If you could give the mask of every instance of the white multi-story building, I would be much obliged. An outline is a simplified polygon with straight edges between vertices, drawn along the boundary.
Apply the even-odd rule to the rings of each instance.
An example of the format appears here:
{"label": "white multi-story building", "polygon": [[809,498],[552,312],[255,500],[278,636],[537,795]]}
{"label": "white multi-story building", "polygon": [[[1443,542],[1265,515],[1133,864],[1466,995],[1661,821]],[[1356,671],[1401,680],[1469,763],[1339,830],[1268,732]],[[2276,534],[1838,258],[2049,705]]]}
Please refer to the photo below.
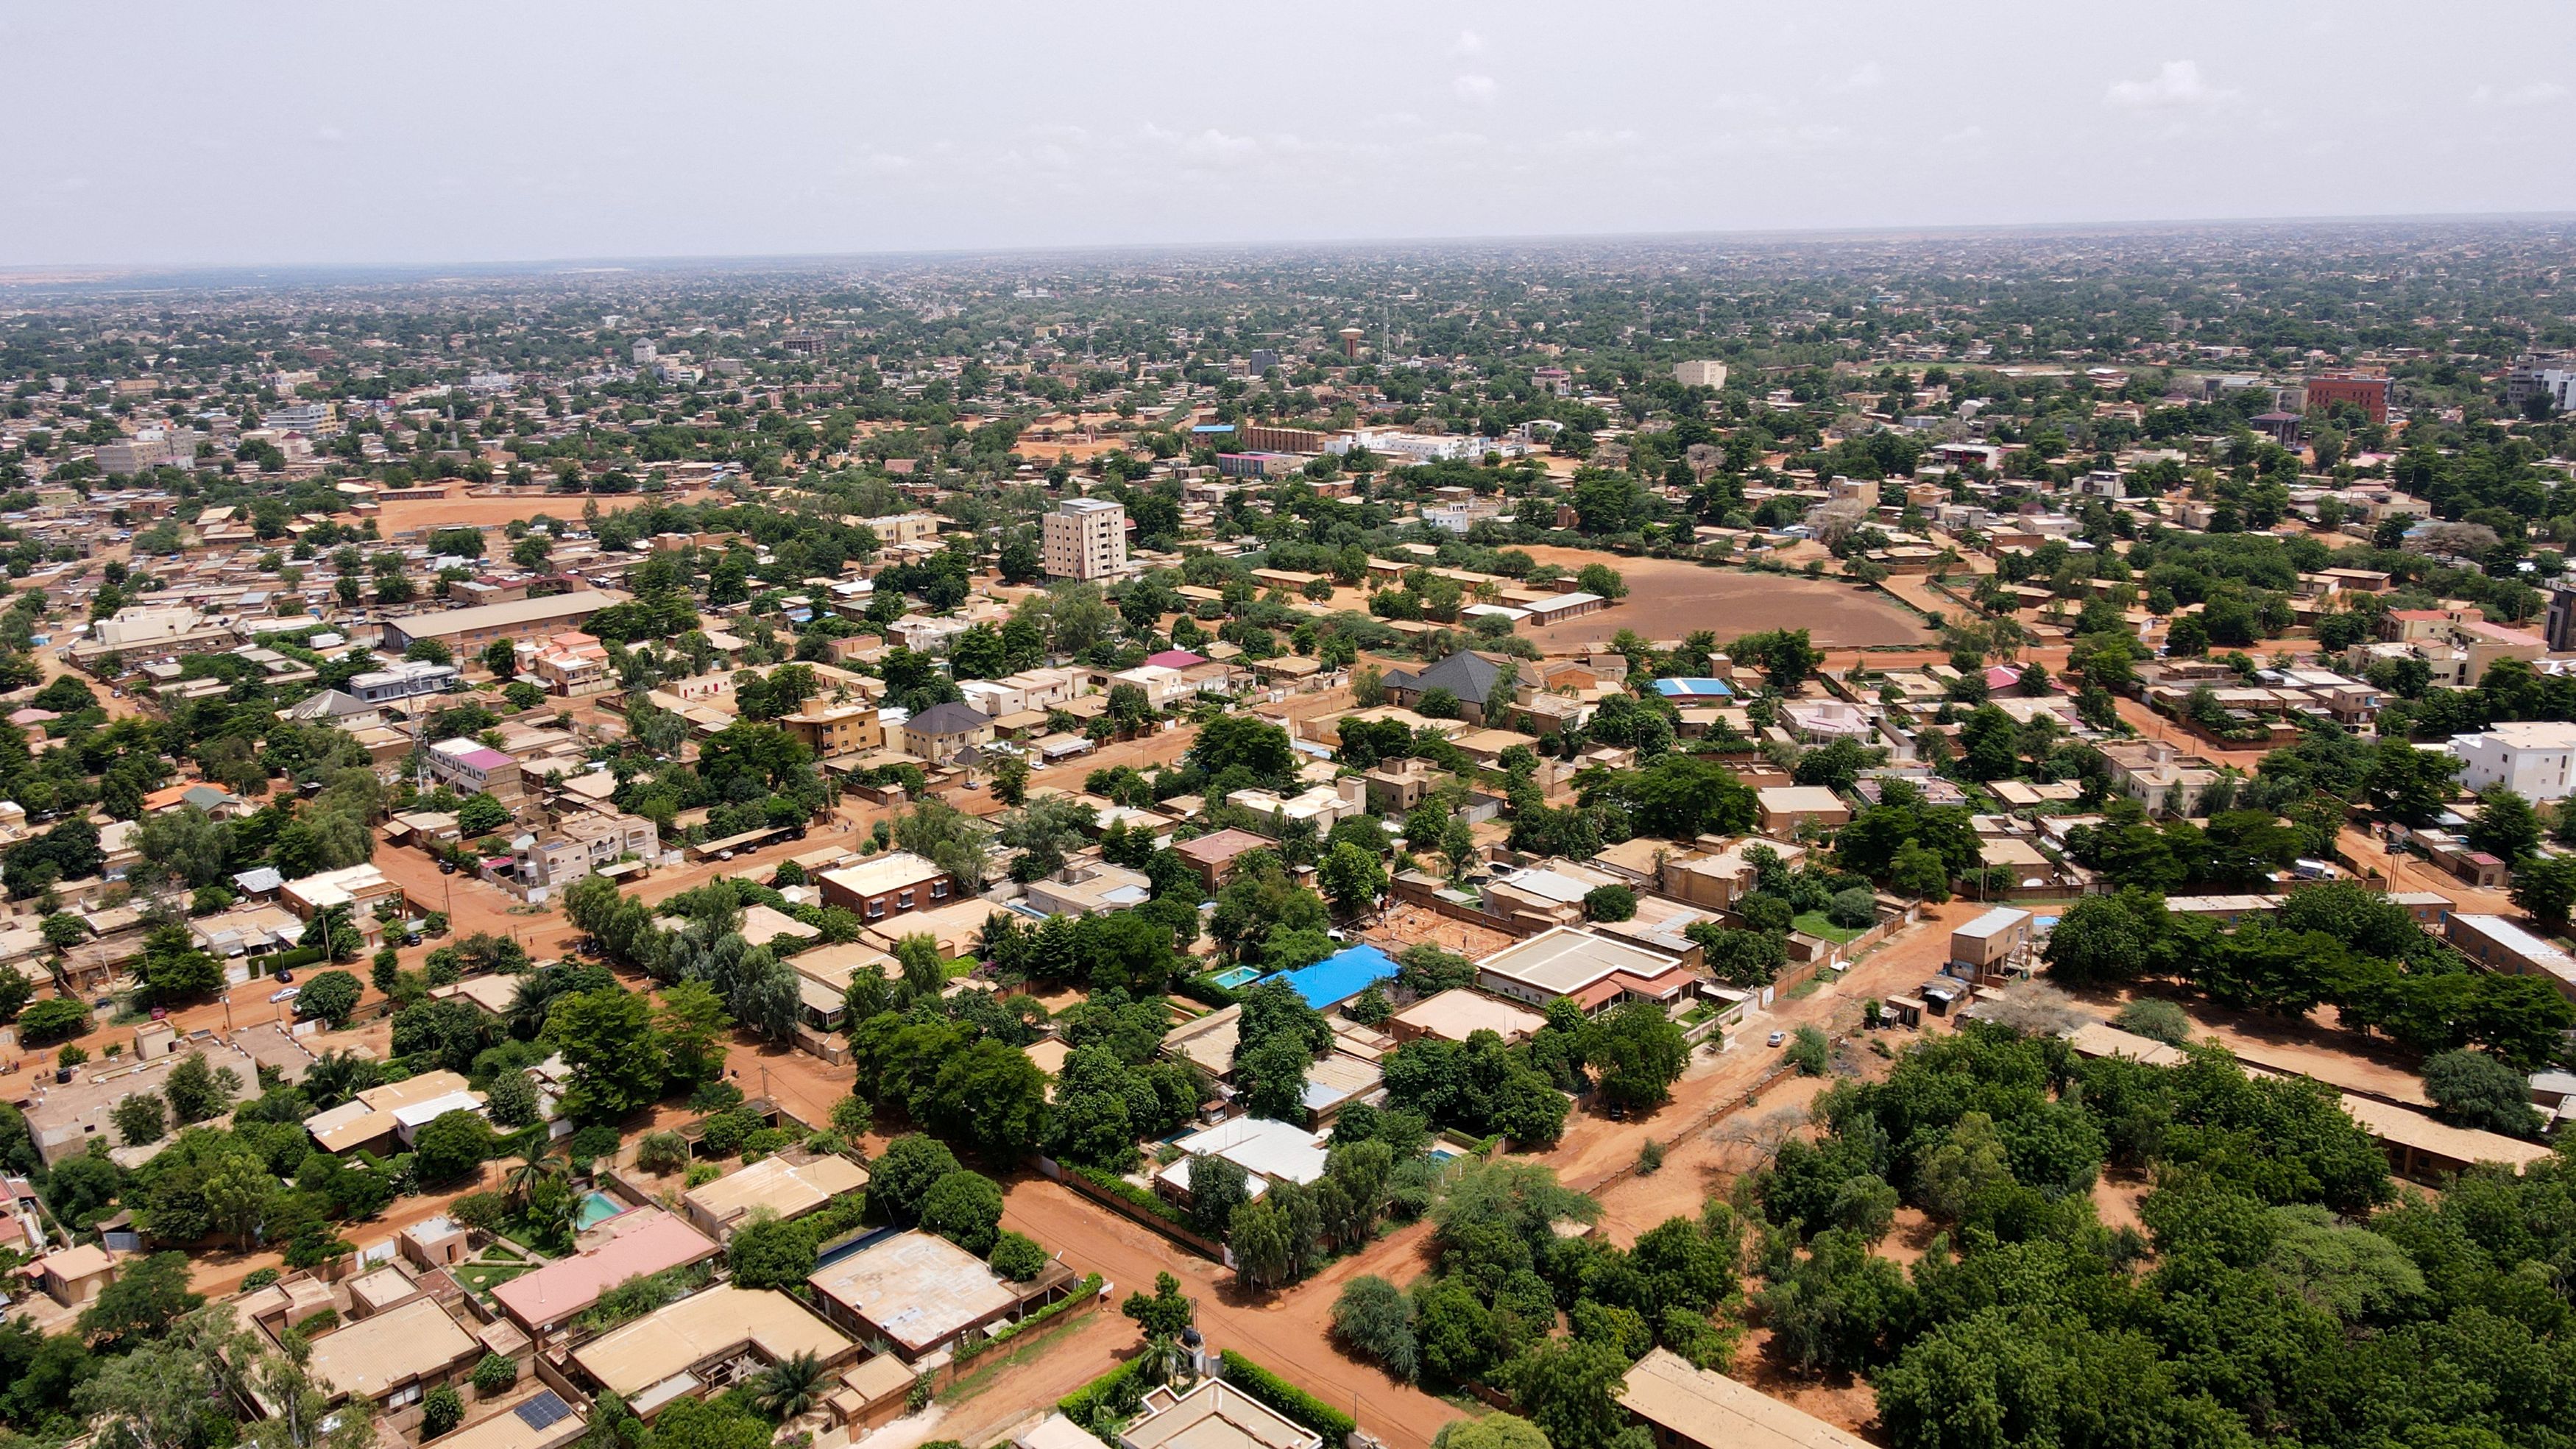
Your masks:
{"label": "white multi-story building", "polygon": [[1124,505],[1109,499],[1069,498],[1062,501],[1057,512],[1044,517],[1042,531],[1043,566],[1048,576],[1084,580],[1112,577],[1125,569],[1127,561]]}
{"label": "white multi-story building", "polygon": [[1677,363],[1672,371],[1676,382],[1685,387],[1703,387],[1722,390],[1728,378],[1728,365],[1722,362],[1711,360],[1692,360]]}
{"label": "white multi-story building", "polygon": [[2453,736],[2448,748],[2463,763],[2462,784],[2479,793],[2497,787],[2508,788],[2533,801],[2561,799],[2571,794],[2571,776],[2576,776],[2576,724],[2544,721],[2519,721],[2494,723],[2486,732]]}

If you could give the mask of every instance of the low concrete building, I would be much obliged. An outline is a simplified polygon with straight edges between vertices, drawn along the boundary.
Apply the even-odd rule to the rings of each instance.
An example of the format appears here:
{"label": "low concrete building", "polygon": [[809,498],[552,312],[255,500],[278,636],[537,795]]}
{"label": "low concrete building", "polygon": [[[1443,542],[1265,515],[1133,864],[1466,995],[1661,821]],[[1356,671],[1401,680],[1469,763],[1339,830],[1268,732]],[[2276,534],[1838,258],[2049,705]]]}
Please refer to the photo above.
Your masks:
{"label": "low concrete building", "polygon": [[1631,1367],[1622,1384],[1618,1401],[1622,1411],[1652,1434],[1656,1449],[1871,1449],[1866,1440],[1724,1375],[1697,1368],[1669,1350],[1657,1347]]}
{"label": "low concrete building", "polygon": [[1321,1437],[1221,1379],[1208,1378],[1184,1394],[1162,1385],[1145,1395],[1138,1414],[1119,1435],[1120,1449],[1321,1449]]}
{"label": "low concrete building", "polygon": [[897,851],[824,873],[818,879],[823,904],[850,910],[868,922],[949,902],[954,894],[954,877],[931,861],[905,851]]}
{"label": "low concrete building", "polygon": [[883,1340],[908,1363],[951,1347],[969,1333],[1011,1315],[1024,1300],[1022,1286],[1002,1280],[983,1262],[943,1237],[906,1230],[813,1273],[807,1280],[826,1319],[861,1341]]}
{"label": "low concrete building", "polygon": [[822,1208],[834,1198],[864,1190],[870,1178],[864,1168],[837,1153],[817,1156],[802,1153],[773,1155],[686,1191],[682,1202],[689,1221],[702,1232],[724,1241],[755,1212],[765,1212],[779,1220],[792,1220]]}
{"label": "low concrete building", "polygon": [[719,1245],[678,1218],[649,1206],[623,1213],[603,1225],[609,1240],[583,1248],[572,1257],[555,1259],[530,1272],[494,1287],[490,1296],[503,1313],[533,1337],[540,1337],[589,1310],[603,1293],[625,1281],[704,1261],[719,1253]]}
{"label": "low concrete building", "polygon": [[2478,913],[2454,913],[2445,927],[2445,940],[2489,971],[2512,975],[2541,975],[2549,978],[2562,994],[2576,1001],[2576,960],[2559,947],[2502,916]]}
{"label": "low concrete building", "polygon": [[2026,954],[2032,939],[2035,917],[2031,911],[1997,906],[1953,931],[1949,955],[1953,962],[1974,968],[1981,975],[1999,974],[2006,963]]}
{"label": "low concrete building", "polygon": [[1476,1031],[1493,1031],[1509,1045],[1529,1038],[1545,1024],[1545,1016],[1520,1005],[1467,988],[1454,988],[1416,1002],[1389,1018],[1388,1029],[1400,1044],[1428,1036],[1462,1044]]}
{"label": "low concrete building", "polygon": [[1676,1005],[1692,988],[1698,979],[1670,958],[1583,930],[1560,926],[1492,954],[1478,962],[1478,984],[1482,989],[1542,1008],[1559,996],[1570,998],[1589,1016],[1621,1001],[1635,999]]}
{"label": "low concrete building", "polygon": [[571,1359],[584,1376],[604,1390],[620,1394],[639,1417],[649,1419],[678,1399],[706,1396],[747,1381],[771,1365],[800,1354],[811,1354],[828,1369],[856,1357],[858,1345],[783,1292],[722,1284],[704,1290],[572,1348]]}

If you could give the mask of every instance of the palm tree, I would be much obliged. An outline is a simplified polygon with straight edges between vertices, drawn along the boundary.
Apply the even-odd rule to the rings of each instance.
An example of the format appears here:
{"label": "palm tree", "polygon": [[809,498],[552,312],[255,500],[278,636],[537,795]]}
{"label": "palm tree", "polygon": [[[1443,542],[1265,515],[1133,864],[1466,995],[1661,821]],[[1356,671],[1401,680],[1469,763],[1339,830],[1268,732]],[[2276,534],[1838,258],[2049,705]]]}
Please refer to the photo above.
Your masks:
{"label": "palm tree", "polygon": [[829,1381],[828,1371],[818,1355],[811,1351],[800,1351],[773,1364],[753,1381],[752,1390],[755,1404],[763,1412],[783,1423],[795,1419],[816,1405]]}
{"label": "palm tree", "polygon": [[539,1139],[522,1148],[519,1163],[508,1170],[504,1180],[504,1191],[511,1201],[523,1207],[530,1204],[535,1189],[540,1182],[568,1174],[569,1164],[564,1158],[551,1154],[552,1143]]}
{"label": "palm tree", "polygon": [[317,1109],[325,1109],[350,1101],[358,1092],[379,1084],[381,1071],[376,1062],[350,1051],[327,1051],[314,1060],[301,1084],[308,1097]]}

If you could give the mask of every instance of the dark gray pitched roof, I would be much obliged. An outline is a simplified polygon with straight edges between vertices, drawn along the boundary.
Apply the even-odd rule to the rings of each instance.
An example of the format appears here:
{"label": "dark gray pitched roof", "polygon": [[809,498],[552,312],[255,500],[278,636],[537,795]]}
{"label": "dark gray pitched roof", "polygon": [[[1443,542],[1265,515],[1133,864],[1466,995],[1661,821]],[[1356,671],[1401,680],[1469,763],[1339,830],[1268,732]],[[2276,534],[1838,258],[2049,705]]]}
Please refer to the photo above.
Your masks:
{"label": "dark gray pitched roof", "polygon": [[907,726],[929,735],[944,735],[965,733],[990,723],[992,717],[961,702],[951,701],[935,705],[913,716]]}
{"label": "dark gray pitched roof", "polygon": [[1491,692],[1500,672],[1498,664],[1471,651],[1459,651],[1416,673],[1391,672],[1383,681],[1390,686],[1424,692],[1434,689],[1445,689],[1458,699],[1482,703]]}

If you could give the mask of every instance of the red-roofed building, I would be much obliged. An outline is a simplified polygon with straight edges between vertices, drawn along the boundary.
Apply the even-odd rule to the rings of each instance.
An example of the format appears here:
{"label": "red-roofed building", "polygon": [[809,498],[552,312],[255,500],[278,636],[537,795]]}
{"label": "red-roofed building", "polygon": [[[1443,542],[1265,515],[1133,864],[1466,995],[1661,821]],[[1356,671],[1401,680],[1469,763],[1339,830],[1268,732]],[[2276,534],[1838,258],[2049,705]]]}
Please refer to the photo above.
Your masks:
{"label": "red-roofed building", "polygon": [[703,1261],[718,1253],[718,1245],[678,1218],[656,1207],[631,1210],[601,1225],[609,1234],[607,1240],[492,1288],[491,1298],[525,1332],[538,1337],[587,1311],[608,1290],[628,1280]]}

